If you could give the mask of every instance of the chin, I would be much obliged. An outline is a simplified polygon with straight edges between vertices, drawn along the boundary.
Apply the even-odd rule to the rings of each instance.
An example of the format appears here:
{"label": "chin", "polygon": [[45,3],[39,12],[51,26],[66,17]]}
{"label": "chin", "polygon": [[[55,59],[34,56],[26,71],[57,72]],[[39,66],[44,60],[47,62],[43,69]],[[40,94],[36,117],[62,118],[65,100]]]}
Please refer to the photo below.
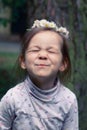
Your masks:
{"label": "chin", "polygon": [[35,77],[44,78],[50,77],[50,75],[48,74],[43,74],[39,73],[41,74],[34,74]]}
{"label": "chin", "polygon": [[49,77],[49,75],[35,75],[38,77],[45,78]]}

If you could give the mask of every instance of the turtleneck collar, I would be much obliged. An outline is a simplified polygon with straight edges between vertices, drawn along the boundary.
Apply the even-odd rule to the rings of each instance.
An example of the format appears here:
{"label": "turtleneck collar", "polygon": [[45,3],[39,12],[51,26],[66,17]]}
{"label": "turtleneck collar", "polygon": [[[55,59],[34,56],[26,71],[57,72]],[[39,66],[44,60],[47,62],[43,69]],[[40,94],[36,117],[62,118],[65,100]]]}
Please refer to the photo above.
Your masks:
{"label": "turtleneck collar", "polygon": [[43,90],[39,88],[34,84],[33,83],[29,77],[27,77],[24,83],[25,83],[26,88],[28,93],[29,94],[38,99],[39,100],[46,102],[53,101],[54,100],[54,96],[57,94],[60,88],[60,82],[58,81],[56,85],[52,88],[47,90]]}

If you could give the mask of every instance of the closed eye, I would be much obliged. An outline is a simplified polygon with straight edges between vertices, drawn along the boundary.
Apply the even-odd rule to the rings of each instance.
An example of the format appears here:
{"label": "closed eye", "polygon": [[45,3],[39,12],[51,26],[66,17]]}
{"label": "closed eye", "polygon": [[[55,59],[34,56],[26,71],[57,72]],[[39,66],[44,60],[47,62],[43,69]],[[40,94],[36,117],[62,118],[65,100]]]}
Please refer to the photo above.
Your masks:
{"label": "closed eye", "polygon": [[26,51],[28,52],[39,52],[41,50],[39,49],[38,49],[34,48],[36,49],[30,49]]}
{"label": "closed eye", "polygon": [[38,49],[34,49],[30,50],[30,52],[38,52],[40,50]]}
{"label": "closed eye", "polygon": [[57,53],[54,51],[47,51],[50,53]]}
{"label": "closed eye", "polygon": [[53,54],[57,54],[60,53],[56,50],[48,50],[48,52]]}

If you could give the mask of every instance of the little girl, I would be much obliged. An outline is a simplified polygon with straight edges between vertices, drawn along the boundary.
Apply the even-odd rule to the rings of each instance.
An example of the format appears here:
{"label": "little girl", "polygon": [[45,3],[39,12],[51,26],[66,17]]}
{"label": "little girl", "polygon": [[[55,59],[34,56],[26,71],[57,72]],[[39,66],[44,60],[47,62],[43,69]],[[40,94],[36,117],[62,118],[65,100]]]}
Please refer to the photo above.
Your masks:
{"label": "little girl", "polygon": [[31,28],[32,29],[28,29],[25,35],[22,46],[21,51],[19,58],[19,63],[22,70],[26,73],[26,77],[25,80],[9,90],[2,99],[0,103],[0,130],[78,130],[78,111],[77,100],[75,94],[72,92],[62,84],[62,80],[67,77],[71,70],[71,65],[67,47],[66,39],[68,38],[69,33],[66,28],[62,27],[58,27],[55,22],[50,22],[46,20],[36,20]]}

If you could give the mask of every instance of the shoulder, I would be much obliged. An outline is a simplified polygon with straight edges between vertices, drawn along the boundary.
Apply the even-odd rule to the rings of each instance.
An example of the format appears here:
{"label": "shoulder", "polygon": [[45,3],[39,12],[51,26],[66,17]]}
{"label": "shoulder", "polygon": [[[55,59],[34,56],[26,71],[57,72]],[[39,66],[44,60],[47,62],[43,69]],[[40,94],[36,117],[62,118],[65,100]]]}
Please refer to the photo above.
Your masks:
{"label": "shoulder", "polygon": [[1,101],[6,101],[11,102],[11,101],[16,99],[20,97],[21,96],[22,98],[22,95],[24,92],[25,91],[24,86],[24,82],[23,82],[21,83],[20,83],[15,86],[7,91],[5,95],[2,97]]}
{"label": "shoulder", "polygon": [[71,98],[75,98],[76,96],[74,92],[72,91],[67,87],[63,85],[61,85],[61,90],[63,94],[63,95],[66,99],[66,97],[69,98],[67,97]]}
{"label": "shoulder", "polygon": [[61,85],[60,88],[60,93],[59,91],[60,98],[63,104],[69,108],[74,104],[77,104],[77,98],[74,92],[73,93],[70,89],[63,85]]}
{"label": "shoulder", "polygon": [[61,85],[61,91],[63,98],[68,100],[69,102],[69,100],[73,102],[76,98],[76,97],[75,93],[65,86],[63,85]]}

